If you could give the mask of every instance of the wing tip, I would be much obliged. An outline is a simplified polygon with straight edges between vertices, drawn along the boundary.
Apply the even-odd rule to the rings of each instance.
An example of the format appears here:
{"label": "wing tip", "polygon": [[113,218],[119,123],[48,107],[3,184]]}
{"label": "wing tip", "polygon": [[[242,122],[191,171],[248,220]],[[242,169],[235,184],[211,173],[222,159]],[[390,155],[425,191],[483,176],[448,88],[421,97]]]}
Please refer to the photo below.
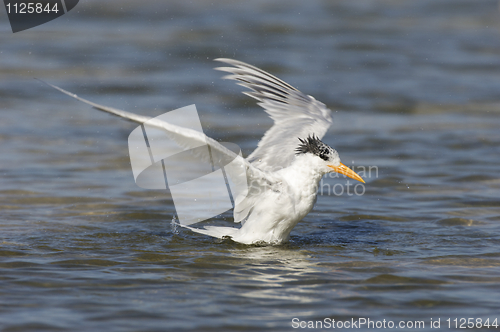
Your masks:
{"label": "wing tip", "polygon": [[238,65],[245,64],[242,62],[234,59],[226,58],[217,58],[213,60],[215,61],[230,64],[235,66]]}
{"label": "wing tip", "polygon": [[53,88],[69,96],[74,98],[79,99],[79,97],[75,94],[61,88],[55,85],[49,83],[37,78],[33,78],[47,85],[48,86]]}

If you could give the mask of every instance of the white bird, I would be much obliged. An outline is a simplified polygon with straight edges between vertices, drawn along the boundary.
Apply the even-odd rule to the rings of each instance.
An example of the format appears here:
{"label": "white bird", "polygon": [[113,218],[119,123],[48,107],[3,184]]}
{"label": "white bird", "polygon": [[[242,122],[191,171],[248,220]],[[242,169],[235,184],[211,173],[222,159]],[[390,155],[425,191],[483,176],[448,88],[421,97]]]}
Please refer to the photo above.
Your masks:
{"label": "white bird", "polygon": [[238,84],[250,89],[245,94],[255,99],[274,121],[274,125],[266,132],[255,150],[246,160],[200,132],[155,119],[93,103],[56,86],[46,83],[54,88],[95,108],[141,124],[145,122],[162,130],[181,147],[188,149],[207,143],[222,159],[237,160],[245,167],[249,187],[246,195],[235,200],[233,214],[235,223],[241,223],[241,228],[231,227],[207,226],[200,228],[181,225],[195,232],[219,238],[229,237],[234,241],[246,244],[260,243],[279,244],[288,241],[290,232],[312,209],[316,201],[319,182],[324,175],[331,172],[336,172],[365,183],[361,177],[342,163],[337,151],[320,140],[325,134],[332,123],[331,112],[325,105],[314,98],[301,92],[278,78],[258,68],[237,60],[221,58],[216,60],[230,65],[233,67],[220,67],[215,69],[231,73],[223,78],[237,80]]}

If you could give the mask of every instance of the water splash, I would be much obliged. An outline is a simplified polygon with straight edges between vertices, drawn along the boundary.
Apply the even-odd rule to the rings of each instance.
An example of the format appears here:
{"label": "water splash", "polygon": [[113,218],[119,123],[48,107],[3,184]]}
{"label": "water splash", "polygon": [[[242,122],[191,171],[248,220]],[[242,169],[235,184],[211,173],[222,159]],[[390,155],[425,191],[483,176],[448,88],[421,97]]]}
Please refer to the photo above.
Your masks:
{"label": "water splash", "polygon": [[178,224],[177,218],[175,214],[174,214],[171,221],[171,230],[173,234],[179,234],[179,232],[177,228]]}

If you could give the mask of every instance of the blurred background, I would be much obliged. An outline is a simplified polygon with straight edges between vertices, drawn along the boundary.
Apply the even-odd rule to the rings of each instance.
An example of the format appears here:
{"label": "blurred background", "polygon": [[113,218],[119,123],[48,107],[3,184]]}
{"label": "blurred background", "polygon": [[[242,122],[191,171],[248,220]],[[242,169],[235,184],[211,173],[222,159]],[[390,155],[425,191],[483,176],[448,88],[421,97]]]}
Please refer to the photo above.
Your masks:
{"label": "blurred background", "polygon": [[[210,330],[225,331],[286,331],[292,329],[292,319],[309,320],[367,318],[397,322],[423,320],[428,330],[430,319],[440,318],[443,329],[448,318],[474,317],[492,323],[499,316],[500,258],[500,159],[500,12],[497,0],[346,1],[181,1],[81,0],[73,10],[58,19],[13,35],[4,8],[0,9],[0,327],[5,331],[72,331],[97,330],[118,331]],[[237,143],[248,156],[273,121],[234,82],[221,80],[222,72],[213,71],[218,57],[234,58],[258,66],[326,104],[333,112],[335,122],[324,141],[338,150],[344,164],[356,167],[377,166],[378,173],[367,178],[364,195],[319,195],[315,209],[293,230],[290,243],[282,246],[246,246],[198,235],[170,226],[176,211],[168,192],[141,189],[135,185],[128,156],[127,137],[136,125],[96,111],[32,79],[42,79],[98,103],[153,117],[190,104],[196,104],[206,134],[218,140]],[[231,225],[231,211],[204,223]],[[345,184],[345,179],[324,179],[329,185]]]}

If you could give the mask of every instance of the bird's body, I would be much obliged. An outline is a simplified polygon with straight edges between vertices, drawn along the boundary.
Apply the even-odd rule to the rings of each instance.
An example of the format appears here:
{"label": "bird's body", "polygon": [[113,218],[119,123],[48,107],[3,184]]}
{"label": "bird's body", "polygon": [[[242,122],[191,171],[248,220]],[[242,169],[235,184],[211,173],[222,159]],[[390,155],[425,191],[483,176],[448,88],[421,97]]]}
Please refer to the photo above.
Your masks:
{"label": "bird's body", "polygon": [[317,197],[317,186],[324,173],[315,163],[316,159],[309,155],[302,155],[297,157],[289,167],[270,173],[274,181],[270,188],[259,195],[253,195],[255,200],[235,207],[236,212],[246,209],[246,204],[251,204],[251,209],[240,228],[207,226],[203,229],[189,227],[193,231],[220,238],[228,236],[237,242],[248,244],[259,242],[275,244],[279,244],[287,241],[292,230],[312,209]]}
{"label": "bird's body", "polygon": [[228,59],[216,59],[233,66],[215,69],[231,73],[226,78],[237,80],[238,84],[251,89],[246,94],[256,99],[275,122],[260,141],[256,150],[246,159],[235,154],[214,140],[199,132],[158,120],[151,120],[145,117],[90,102],[55,86],[51,86],[100,110],[140,123],[145,122],[163,130],[174,141],[182,147],[189,148],[201,142],[208,144],[213,152],[218,153],[222,159],[235,160],[246,170],[248,189],[243,196],[236,198],[233,213],[235,223],[242,223],[241,227],[206,226],[202,228],[181,225],[196,232],[219,238],[231,237],[234,241],[247,244],[258,243],[280,244],[287,241],[291,231],[312,209],[316,201],[318,185],[324,174],[334,171],[364,182],[358,175],[341,163],[337,151],[319,140],[327,131],[332,121],[330,111],[326,106],[312,97],[304,94],[283,81],[262,70],[239,61]]}

